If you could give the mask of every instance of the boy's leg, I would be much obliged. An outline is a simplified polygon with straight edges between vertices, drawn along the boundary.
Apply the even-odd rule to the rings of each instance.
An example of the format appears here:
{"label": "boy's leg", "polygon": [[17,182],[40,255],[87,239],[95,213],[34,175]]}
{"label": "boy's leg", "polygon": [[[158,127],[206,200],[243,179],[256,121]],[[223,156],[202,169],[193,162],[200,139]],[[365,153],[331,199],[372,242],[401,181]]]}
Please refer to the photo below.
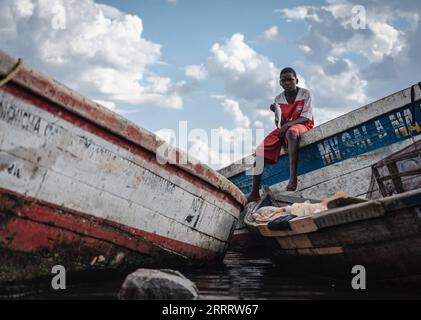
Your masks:
{"label": "boy's leg", "polygon": [[267,135],[264,140],[256,149],[256,156],[253,171],[253,179],[252,190],[251,194],[247,197],[247,203],[260,199],[259,190],[260,188],[261,178],[264,168],[264,164],[268,163],[272,164],[277,162],[278,160],[281,148],[281,142],[278,137],[279,129],[277,128]]}
{"label": "boy's leg", "polygon": [[248,203],[259,200],[260,199],[259,188],[260,190],[261,177],[263,172],[265,161],[263,157],[256,155],[255,161],[253,169],[253,177],[252,190],[250,194],[247,198],[247,203]]}
{"label": "boy's leg", "polygon": [[290,177],[289,182],[286,188],[287,191],[295,191],[297,188],[297,173],[298,155],[299,141],[299,137],[296,132],[295,132],[291,130],[287,132],[286,137],[288,141],[288,150],[290,170]]}
{"label": "boy's leg", "polygon": [[253,178],[252,191],[248,197],[247,198],[247,203],[248,203],[259,200],[260,198],[259,190],[260,188],[261,177],[262,175],[260,174],[258,175],[253,175]]}

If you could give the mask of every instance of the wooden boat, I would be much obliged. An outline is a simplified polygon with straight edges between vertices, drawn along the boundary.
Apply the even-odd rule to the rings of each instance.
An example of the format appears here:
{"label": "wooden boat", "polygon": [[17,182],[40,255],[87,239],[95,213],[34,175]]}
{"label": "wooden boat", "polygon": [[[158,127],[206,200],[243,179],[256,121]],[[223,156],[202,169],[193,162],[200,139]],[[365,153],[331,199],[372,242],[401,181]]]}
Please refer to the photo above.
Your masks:
{"label": "wooden boat", "polygon": [[[10,72],[18,67],[17,60],[0,51],[0,80],[9,74],[10,81],[0,88],[0,282],[20,280],[51,274],[53,265],[63,265],[67,271],[88,270],[94,268],[131,268],[150,264],[201,263],[221,259],[224,255],[245,200],[244,196],[232,183],[205,165],[198,163],[163,164],[156,157],[157,149],[165,143],[153,134],[25,65],[11,76]],[[186,155],[176,149],[177,160]]]}
{"label": "wooden boat", "polygon": [[[306,198],[321,199],[338,191],[344,191],[356,197],[365,197],[369,189],[371,177],[371,166],[388,155],[393,153],[421,139],[421,86],[417,84],[348,113],[316,127],[303,135],[300,144],[300,151],[298,167],[298,190],[291,195]],[[284,149],[277,164],[266,166],[262,176],[262,185],[270,186],[274,193],[278,193],[285,189],[288,182],[289,174],[288,156]],[[251,191],[252,177],[249,169],[253,166],[254,158],[249,156],[234,163],[218,171],[237,186],[246,194]],[[253,240],[247,240],[248,234],[244,224],[240,222],[235,231],[233,243],[253,243]]]}
{"label": "wooden boat", "polygon": [[[273,250],[274,257],[284,268],[297,268],[312,273],[320,273],[330,276],[350,279],[354,276],[351,272],[354,266],[363,266],[366,271],[368,281],[375,280],[390,281],[408,284],[421,284],[421,188],[376,200],[372,200],[327,210],[312,216],[298,217],[289,221],[289,230],[270,230],[268,223],[255,223],[246,216],[245,223],[249,228],[268,241],[264,243]],[[275,195],[272,199],[271,205],[277,206],[279,202]]]}

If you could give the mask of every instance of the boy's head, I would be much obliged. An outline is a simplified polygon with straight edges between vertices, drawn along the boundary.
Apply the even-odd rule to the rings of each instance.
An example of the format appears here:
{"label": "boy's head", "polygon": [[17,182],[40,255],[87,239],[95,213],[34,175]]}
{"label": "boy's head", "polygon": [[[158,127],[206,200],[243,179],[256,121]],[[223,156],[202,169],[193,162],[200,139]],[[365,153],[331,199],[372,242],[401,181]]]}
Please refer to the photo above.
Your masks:
{"label": "boy's head", "polygon": [[280,73],[280,84],[284,90],[288,92],[292,92],[296,91],[296,89],[298,82],[297,74],[293,68],[288,67],[283,69],[282,69]]}

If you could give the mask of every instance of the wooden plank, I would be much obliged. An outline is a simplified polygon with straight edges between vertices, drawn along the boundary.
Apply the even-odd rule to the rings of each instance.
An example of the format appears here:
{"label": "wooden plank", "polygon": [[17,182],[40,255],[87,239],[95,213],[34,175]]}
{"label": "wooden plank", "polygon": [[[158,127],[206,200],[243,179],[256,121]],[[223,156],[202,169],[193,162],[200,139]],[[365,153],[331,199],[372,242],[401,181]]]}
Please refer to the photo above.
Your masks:
{"label": "wooden plank", "polygon": [[392,181],[394,185],[397,192],[400,193],[404,192],[404,188],[403,187],[402,182],[399,176],[399,171],[397,167],[396,163],[389,163],[387,166],[388,169],[391,174]]}
{"label": "wooden plank", "polygon": [[317,203],[321,201],[319,200],[307,198],[306,198],[296,195],[299,193],[293,192],[290,193],[286,192],[281,192],[283,191],[274,193],[273,198],[276,201],[288,203],[290,204],[295,203],[303,203],[307,201],[311,203]]}
{"label": "wooden plank", "polygon": [[327,204],[328,209],[331,209],[343,207],[353,204],[362,203],[369,201],[364,199],[353,197],[342,197],[329,201]]}
{"label": "wooden plank", "polygon": [[[366,167],[368,168],[358,169],[357,171],[343,175],[341,175],[333,179],[312,186],[302,190],[299,192],[304,196],[302,197],[317,199],[322,199],[328,196],[331,196],[337,192],[341,191],[346,192],[352,195],[365,194],[367,193],[371,176],[371,167]],[[278,186],[276,186],[271,188],[275,189],[273,190],[278,190]]]}
{"label": "wooden plank", "polygon": [[[390,180],[395,178],[398,177],[404,177],[416,175],[421,175],[421,169],[417,169],[415,170],[411,170],[404,172],[398,172],[394,174],[386,176],[384,176],[378,179],[380,181]],[[402,190],[401,192],[403,192]]]}
{"label": "wooden plank", "polygon": [[310,233],[316,231],[318,228],[313,219],[312,216],[306,216],[304,217],[298,217],[293,219],[289,221],[289,225],[292,230],[270,230],[267,223],[258,224],[258,223],[253,224],[263,237],[287,237],[299,234]]}
{"label": "wooden plank", "polygon": [[364,219],[348,223],[338,225],[334,227],[322,228],[316,232],[308,234],[315,247],[328,247],[340,245],[346,247],[352,246],[361,248],[368,244],[373,243],[387,242],[396,239],[419,235],[421,232],[421,220],[417,215],[415,209],[402,209],[390,213],[388,212],[379,218],[369,219]]}
{"label": "wooden plank", "polygon": [[312,243],[308,236],[304,234],[300,234],[302,235],[295,235],[287,237],[276,237],[276,239],[278,243],[282,249],[304,249],[313,248],[313,244]]}
{"label": "wooden plank", "polygon": [[318,228],[314,221],[312,216],[307,216],[303,217],[298,217],[289,221],[289,224],[292,230],[295,234],[306,233],[314,232],[318,230]]}
{"label": "wooden plank", "polygon": [[352,205],[348,206],[344,208],[339,208],[326,211],[321,213],[315,214],[313,218],[315,223],[319,229],[336,226],[342,224],[380,217],[383,216],[386,211],[380,202],[376,201],[370,201],[370,202]]}
{"label": "wooden plank", "polygon": [[393,195],[389,197],[385,198],[379,200],[386,210],[391,212],[404,209],[411,208],[417,208],[418,212],[421,205],[421,189],[417,189],[415,190],[406,192],[401,194]]}
{"label": "wooden plank", "polygon": [[266,223],[262,224],[257,224],[256,222],[256,227],[260,234],[265,237],[286,237],[296,234],[292,231],[287,231],[275,230],[271,230],[269,229],[267,224]]}
{"label": "wooden plank", "polygon": [[297,249],[296,251],[298,255],[305,256],[320,256],[333,255],[340,254],[344,253],[344,248],[342,247],[327,247],[325,248],[321,248],[301,249]]}
{"label": "wooden plank", "polygon": [[381,194],[383,197],[387,195],[387,192],[383,183],[384,182],[380,180],[380,177],[378,169],[376,166],[373,166],[372,169],[372,171],[378,186]]}

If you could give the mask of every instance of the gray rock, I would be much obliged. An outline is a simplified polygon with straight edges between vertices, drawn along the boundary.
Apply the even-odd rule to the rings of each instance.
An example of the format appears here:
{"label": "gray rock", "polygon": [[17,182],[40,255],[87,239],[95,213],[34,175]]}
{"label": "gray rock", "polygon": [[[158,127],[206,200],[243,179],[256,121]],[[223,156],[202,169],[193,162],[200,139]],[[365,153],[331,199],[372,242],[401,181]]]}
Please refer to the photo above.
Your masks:
{"label": "gray rock", "polygon": [[185,277],[178,271],[166,269],[159,270],[149,269],[139,269],[127,276],[118,294],[118,298],[121,300],[178,300],[194,300],[198,299],[199,295],[198,289],[194,283]]}

